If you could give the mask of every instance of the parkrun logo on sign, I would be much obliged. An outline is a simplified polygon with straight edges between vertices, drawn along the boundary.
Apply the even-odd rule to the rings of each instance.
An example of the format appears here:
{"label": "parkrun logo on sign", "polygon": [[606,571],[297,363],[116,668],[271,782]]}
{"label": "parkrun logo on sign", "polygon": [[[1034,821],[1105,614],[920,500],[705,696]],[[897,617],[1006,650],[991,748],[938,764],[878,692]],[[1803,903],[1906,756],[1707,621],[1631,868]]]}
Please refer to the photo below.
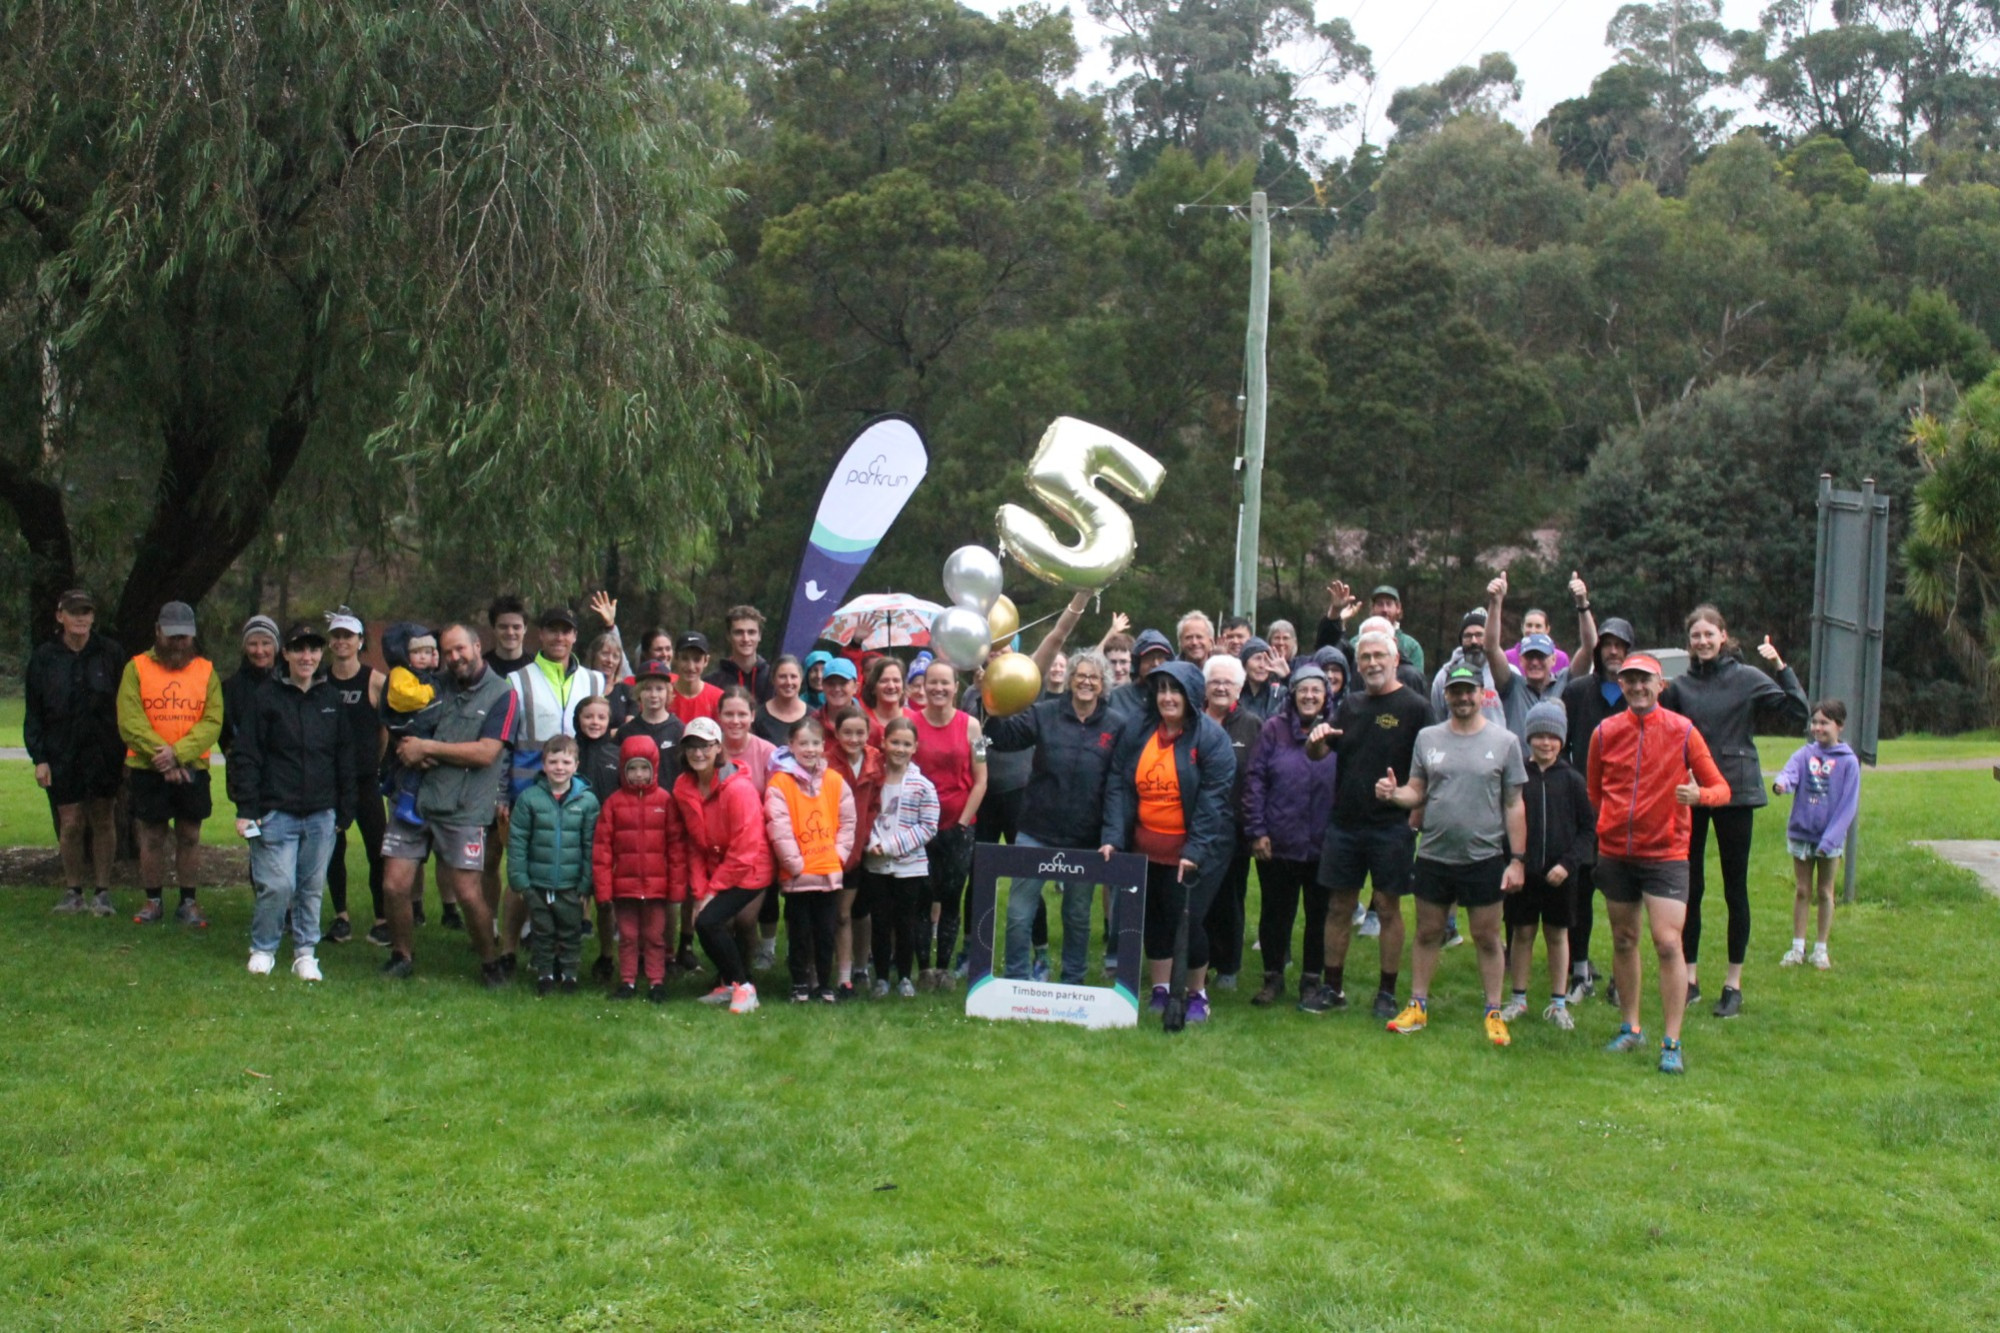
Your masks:
{"label": "parkrun logo on sign", "polygon": [[904,474],[889,475],[882,470],[887,456],[878,454],[869,463],[865,471],[858,468],[850,469],[844,479],[844,484],[880,486],[894,489],[909,485],[909,477]]}
{"label": "parkrun logo on sign", "polygon": [[1071,863],[1059,852],[1055,857],[1042,863],[1038,868],[1038,873],[1074,875],[1082,875],[1088,873],[1087,868],[1083,865]]}

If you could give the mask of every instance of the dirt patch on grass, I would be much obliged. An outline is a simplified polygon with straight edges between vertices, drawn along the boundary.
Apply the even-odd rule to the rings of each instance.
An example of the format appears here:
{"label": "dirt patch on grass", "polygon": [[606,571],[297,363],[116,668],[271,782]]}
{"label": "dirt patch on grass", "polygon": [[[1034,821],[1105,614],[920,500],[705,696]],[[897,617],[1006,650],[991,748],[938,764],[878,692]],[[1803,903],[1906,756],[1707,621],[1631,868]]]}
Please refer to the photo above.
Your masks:
{"label": "dirt patch on grass", "polygon": [[[33,887],[39,888],[60,887],[64,880],[58,849],[47,846],[0,847],[0,888]],[[239,885],[249,883],[249,863],[247,849],[205,847],[200,848],[200,886]],[[114,887],[130,888],[141,887],[137,860],[115,862],[111,881]]]}

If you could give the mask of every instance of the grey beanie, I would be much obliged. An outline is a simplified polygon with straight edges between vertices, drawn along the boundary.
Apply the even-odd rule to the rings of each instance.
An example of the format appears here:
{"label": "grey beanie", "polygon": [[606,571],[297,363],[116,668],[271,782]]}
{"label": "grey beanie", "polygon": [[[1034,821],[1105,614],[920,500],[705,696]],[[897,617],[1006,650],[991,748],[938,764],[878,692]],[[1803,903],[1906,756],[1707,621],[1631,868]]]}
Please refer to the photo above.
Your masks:
{"label": "grey beanie", "polygon": [[261,633],[267,636],[275,643],[283,642],[277,623],[272,618],[259,614],[251,617],[245,622],[242,628],[240,641],[246,645],[252,635]]}
{"label": "grey beanie", "polygon": [[1524,732],[1529,739],[1538,734],[1554,735],[1559,741],[1567,741],[1567,712],[1561,704],[1550,700],[1545,700],[1534,705],[1528,711]]}

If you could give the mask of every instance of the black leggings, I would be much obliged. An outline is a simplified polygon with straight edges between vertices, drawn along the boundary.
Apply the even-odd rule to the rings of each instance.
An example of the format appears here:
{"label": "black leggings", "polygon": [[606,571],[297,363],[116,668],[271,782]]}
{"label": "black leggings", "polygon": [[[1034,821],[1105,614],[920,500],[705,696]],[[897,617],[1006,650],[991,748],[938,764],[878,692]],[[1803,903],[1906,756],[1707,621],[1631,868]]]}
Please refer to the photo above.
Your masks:
{"label": "black leggings", "polygon": [[807,891],[785,895],[784,913],[788,939],[788,965],[794,987],[812,984],[831,989],[835,982],[834,965],[839,914],[838,893],[833,891]]}
{"label": "black leggings", "polygon": [[867,883],[863,891],[872,895],[877,917],[873,935],[875,971],[878,979],[886,980],[893,971],[899,981],[912,977],[919,940],[928,938],[927,880],[925,876],[896,877],[886,874],[863,870],[857,873]]}
{"label": "black leggings", "polygon": [[[937,833],[927,846],[928,882],[925,912],[934,904],[939,908],[935,946],[936,966],[940,969],[951,969],[953,949],[957,941],[961,917],[961,898],[966,892],[974,842],[973,830],[958,825]],[[917,960],[927,969],[932,966],[933,943],[927,931],[918,938]]]}
{"label": "black leggings", "polygon": [[736,942],[732,921],[764,890],[755,888],[734,888],[719,891],[703,905],[696,918],[696,930],[703,947],[716,967],[719,984],[745,984],[751,979]]}
{"label": "black leggings", "polygon": [[1281,975],[1287,966],[1293,925],[1303,893],[1305,922],[1301,959],[1303,974],[1318,975],[1324,971],[1325,923],[1331,891],[1318,882],[1318,860],[1273,859],[1259,863],[1260,897],[1259,937],[1264,971]]}
{"label": "black leggings", "polygon": [[1234,975],[1241,971],[1245,941],[1245,910],[1250,862],[1247,852],[1239,852],[1228,864],[1204,921],[1204,930],[1209,939],[1213,966],[1221,974]]}
{"label": "black leggings", "polygon": [[1187,917],[1187,967],[1191,970],[1208,966],[1210,950],[1204,921],[1222,876],[1219,872],[1198,873],[1194,884],[1179,882],[1179,862],[1163,864],[1148,861],[1143,926],[1146,958],[1157,961],[1173,959],[1175,941],[1183,911]]}
{"label": "black leggings", "polygon": [[[361,841],[368,865],[368,878],[375,920],[386,920],[384,896],[382,845],[386,829],[385,802],[371,776],[359,786],[354,824],[359,828]],[[327,889],[336,915],[348,912],[348,878],[346,862],[347,839],[346,830],[337,832],[326,876]]]}
{"label": "black leggings", "polygon": [[1748,891],[1748,868],[1753,839],[1755,807],[1732,806],[1715,808],[1693,808],[1689,848],[1689,899],[1683,936],[1683,953],[1687,964],[1697,964],[1701,931],[1701,911],[1705,882],[1705,855],[1711,823],[1717,845],[1727,912],[1728,961],[1734,966],[1744,963],[1752,925]]}
{"label": "black leggings", "polygon": [[1590,865],[1578,866],[1569,879],[1571,917],[1569,931],[1569,941],[1573,976],[1577,966],[1588,961],[1594,913],[1594,867]]}

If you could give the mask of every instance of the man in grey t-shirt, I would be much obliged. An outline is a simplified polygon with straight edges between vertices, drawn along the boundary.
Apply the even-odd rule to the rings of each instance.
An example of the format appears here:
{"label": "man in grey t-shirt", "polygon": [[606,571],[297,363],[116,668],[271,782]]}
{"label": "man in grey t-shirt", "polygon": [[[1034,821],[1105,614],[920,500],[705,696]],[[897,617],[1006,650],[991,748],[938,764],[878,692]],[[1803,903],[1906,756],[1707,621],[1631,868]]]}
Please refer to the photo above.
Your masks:
{"label": "man in grey t-shirt", "polygon": [[1485,1028],[1491,1042],[1508,1045],[1507,1025],[1500,1015],[1504,959],[1500,940],[1503,896],[1522,888],[1527,835],[1522,790],[1527,778],[1520,743],[1508,729],[1482,715],[1484,676],[1475,668],[1458,662],[1447,669],[1443,688],[1450,720],[1418,732],[1409,782],[1399,786],[1391,773],[1376,782],[1377,799],[1424,812],[1414,878],[1418,928],[1413,953],[1412,1003],[1387,1025],[1391,1032],[1414,1033],[1427,1025],[1429,985],[1444,938],[1446,915],[1455,904],[1465,906],[1477,954],[1486,1003]]}

